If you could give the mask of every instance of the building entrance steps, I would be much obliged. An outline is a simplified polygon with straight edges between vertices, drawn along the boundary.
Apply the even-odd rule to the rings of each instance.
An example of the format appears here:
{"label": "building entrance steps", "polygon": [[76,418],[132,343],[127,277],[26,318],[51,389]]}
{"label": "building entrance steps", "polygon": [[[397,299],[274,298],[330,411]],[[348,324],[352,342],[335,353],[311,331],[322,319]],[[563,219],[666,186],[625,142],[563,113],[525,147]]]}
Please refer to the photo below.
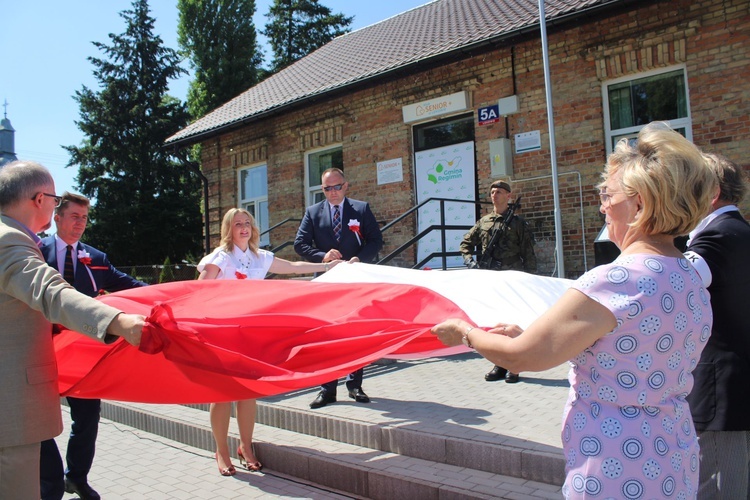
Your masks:
{"label": "building entrance steps", "polygon": [[[359,497],[372,498],[543,498],[560,498],[560,486],[564,478],[564,465],[560,442],[560,420],[568,389],[567,364],[539,373],[521,373],[521,383],[485,382],[483,375],[493,366],[474,352],[457,356],[374,364],[365,368],[364,388],[373,401],[367,405],[349,400],[343,381],[339,385],[338,402],[312,411],[308,406],[318,392],[316,388],[260,399],[255,437],[256,454],[268,469]],[[104,402],[101,416],[198,448],[214,450],[206,405],[162,405]],[[229,428],[233,442],[238,438],[235,420]]]}

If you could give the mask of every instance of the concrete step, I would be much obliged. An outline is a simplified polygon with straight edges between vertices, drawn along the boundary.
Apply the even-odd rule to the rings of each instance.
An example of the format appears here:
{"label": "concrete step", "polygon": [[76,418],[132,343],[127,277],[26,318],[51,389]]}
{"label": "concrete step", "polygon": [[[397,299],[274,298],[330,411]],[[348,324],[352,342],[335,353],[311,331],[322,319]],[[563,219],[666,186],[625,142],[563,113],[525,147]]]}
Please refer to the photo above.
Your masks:
{"label": "concrete step", "polygon": [[[348,399],[344,385],[339,383],[338,402],[316,410],[308,408],[319,388],[309,388],[259,400],[256,436],[258,458],[271,470],[345,492],[351,496],[373,498],[436,498],[559,498],[564,475],[564,460],[560,444],[560,417],[569,388],[566,364],[540,373],[522,373],[520,383],[486,382],[483,375],[493,366],[475,352],[450,357],[378,362],[365,368],[364,388],[372,400],[368,405]],[[214,448],[206,405],[158,405],[103,402],[103,417],[211,452]],[[236,433],[236,421],[229,430]],[[235,448],[237,435],[232,433]]]}
{"label": "concrete step", "polygon": [[[387,499],[402,498],[426,499],[533,498],[560,499],[559,477],[539,468],[545,465],[557,469],[555,457],[528,450],[506,449],[501,446],[483,446],[479,443],[453,438],[442,438],[426,433],[338,419],[324,414],[296,411],[259,401],[259,416],[254,439],[257,453],[265,468],[359,498]],[[207,405],[156,405],[103,401],[102,417],[200,449],[213,450],[214,446],[207,415]],[[555,476],[551,482],[532,480],[523,477],[526,470],[545,476]],[[234,450],[238,444],[238,434],[230,432],[230,448]],[[490,470],[511,468],[514,474],[508,475]],[[229,429],[237,429],[234,421]]]}

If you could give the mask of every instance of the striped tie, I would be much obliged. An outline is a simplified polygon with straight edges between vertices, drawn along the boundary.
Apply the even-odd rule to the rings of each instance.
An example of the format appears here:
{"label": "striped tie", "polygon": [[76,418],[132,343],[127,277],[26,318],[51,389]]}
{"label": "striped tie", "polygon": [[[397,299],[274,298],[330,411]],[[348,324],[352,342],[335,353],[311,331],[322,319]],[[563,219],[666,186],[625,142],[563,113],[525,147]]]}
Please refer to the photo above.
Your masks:
{"label": "striped tie", "polygon": [[337,204],[334,208],[333,222],[334,228],[334,234],[337,241],[340,241],[341,233],[341,219],[339,207]]}
{"label": "striped tie", "polygon": [[66,251],[64,268],[63,277],[68,283],[72,285],[74,281],[74,270],[72,258],[72,245],[67,245]]}

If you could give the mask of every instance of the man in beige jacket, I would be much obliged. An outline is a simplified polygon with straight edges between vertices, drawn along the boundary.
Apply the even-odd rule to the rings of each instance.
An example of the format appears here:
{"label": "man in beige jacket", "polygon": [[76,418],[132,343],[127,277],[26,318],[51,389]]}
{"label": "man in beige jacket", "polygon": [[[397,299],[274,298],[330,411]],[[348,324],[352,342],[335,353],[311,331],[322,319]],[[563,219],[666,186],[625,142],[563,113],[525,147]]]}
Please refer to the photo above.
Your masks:
{"label": "man in beige jacket", "polygon": [[38,499],[40,442],[58,435],[63,431],[57,381],[57,369],[52,340],[52,322],[108,343],[120,336],[132,345],[139,346],[144,316],[126,314],[78,292],[65,281],[58,271],[46,264],[38,247],[39,239],[36,234],[50,228],[54,209],[61,199],[55,194],[54,181],[46,168],[35,162],[16,161],[0,168],[0,319],[0,378],[2,385],[0,392],[0,497],[19,499]]}

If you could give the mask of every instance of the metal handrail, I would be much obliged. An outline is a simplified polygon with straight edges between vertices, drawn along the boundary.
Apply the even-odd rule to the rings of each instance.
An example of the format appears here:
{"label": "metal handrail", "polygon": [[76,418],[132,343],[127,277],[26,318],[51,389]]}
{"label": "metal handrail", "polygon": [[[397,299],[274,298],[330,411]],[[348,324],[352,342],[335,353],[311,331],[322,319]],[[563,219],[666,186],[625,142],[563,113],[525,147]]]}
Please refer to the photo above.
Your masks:
{"label": "metal handrail", "polygon": [[[378,261],[377,264],[384,264],[389,262],[413,245],[433,230],[441,230],[441,245],[444,250],[446,247],[446,240],[445,231],[450,230],[469,230],[474,225],[445,225],[445,202],[466,203],[471,203],[476,205],[489,204],[491,202],[486,202],[474,200],[462,200],[443,198],[429,198],[405,212],[383,227],[381,231],[384,233],[396,224],[413,213],[426,204],[432,201],[436,201],[440,202],[440,213],[441,217],[440,224],[431,226],[423,230],[419,233]],[[441,257],[442,263],[442,269],[447,269],[447,257],[461,255],[459,251],[450,251],[446,252],[436,252],[416,264],[411,268],[420,268],[427,262],[437,256]]]}
{"label": "metal handrail", "polygon": [[[441,217],[440,224],[432,225],[424,229],[384,257],[375,263],[380,264],[386,264],[411,247],[433,230],[441,230],[441,245],[445,250],[446,240],[446,230],[468,230],[474,225],[445,225],[445,203],[470,203],[476,205],[485,205],[491,203],[486,201],[452,199],[448,198],[429,198],[416,205],[383,226],[380,231],[385,235],[391,228],[411,215],[425,205],[431,202],[436,201],[440,203],[440,211]],[[411,267],[415,269],[422,267],[434,257],[441,257],[443,270],[447,268],[447,258],[462,255],[457,251],[449,251],[445,252],[434,252]],[[292,222],[301,222],[300,218],[288,218],[261,232],[262,236],[283,225]],[[275,253],[293,244],[293,240],[288,240],[269,250]]]}
{"label": "metal handrail", "polygon": [[269,233],[273,230],[289,222],[301,222],[302,219],[296,218],[288,218],[278,223],[266,230],[261,232],[259,236],[263,236],[265,234]]}
{"label": "metal handrail", "polygon": [[[436,225],[432,225],[426,228],[377,262],[377,264],[386,264],[433,230],[441,230],[444,239],[445,230],[468,230],[473,226],[461,225],[450,225],[438,224]],[[435,252],[432,256],[452,254],[460,255],[460,252]],[[443,268],[445,268],[447,264],[444,257]]]}
{"label": "metal handrail", "polygon": [[[290,222],[301,222],[301,219],[297,218],[288,218],[283,220],[266,230],[260,233],[261,238],[264,235],[269,233],[273,230]],[[288,240],[275,247],[269,249],[269,251],[275,253],[293,244],[293,240]]]}

